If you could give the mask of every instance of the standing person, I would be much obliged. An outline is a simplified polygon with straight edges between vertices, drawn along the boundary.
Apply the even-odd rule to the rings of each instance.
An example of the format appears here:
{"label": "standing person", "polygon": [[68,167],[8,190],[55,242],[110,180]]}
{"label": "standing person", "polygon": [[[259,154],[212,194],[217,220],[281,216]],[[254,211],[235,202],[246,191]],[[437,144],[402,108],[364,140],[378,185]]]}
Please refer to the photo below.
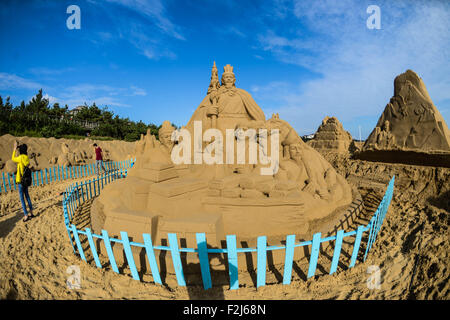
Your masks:
{"label": "standing person", "polygon": [[106,171],[106,170],[103,164],[103,162],[102,149],[94,143],[93,145],[94,147],[96,159],[97,176],[99,173],[100,167],[102,168],[105,173]]}
{"label": "standing person", "polygon": [[[18,185],[19,190],[19,194],[25,217],[23,219],[24,223],[25,222],[34,217],[32,210],[32,205],[30,197],[28,191],[28,185],[22,183],[22,178],[24,174],[25,168],[29,166],[30,162],[27,153],[27,145],[23,144],[18,146],[15,140],[12,156],[12,161],[17,162],[17,167],[16,182]],[[26,207],[25,199],[27,200],[29,209],[29,215]],[[16,156],[16,151],[18,151],[20,155]]]}

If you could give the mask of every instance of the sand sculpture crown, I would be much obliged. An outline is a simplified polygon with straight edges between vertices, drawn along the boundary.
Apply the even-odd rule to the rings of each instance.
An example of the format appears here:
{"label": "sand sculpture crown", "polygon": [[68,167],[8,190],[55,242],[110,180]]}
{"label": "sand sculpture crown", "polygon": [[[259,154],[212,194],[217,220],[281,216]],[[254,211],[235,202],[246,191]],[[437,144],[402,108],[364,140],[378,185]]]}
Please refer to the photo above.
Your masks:
{"label": "sand sculpture crown", "polygon": [[228,65],[224,66],[224,73],[222,74],[230,74],[234,75],[233,70],[233,66],[230,65],[230,64],[226,64]]}

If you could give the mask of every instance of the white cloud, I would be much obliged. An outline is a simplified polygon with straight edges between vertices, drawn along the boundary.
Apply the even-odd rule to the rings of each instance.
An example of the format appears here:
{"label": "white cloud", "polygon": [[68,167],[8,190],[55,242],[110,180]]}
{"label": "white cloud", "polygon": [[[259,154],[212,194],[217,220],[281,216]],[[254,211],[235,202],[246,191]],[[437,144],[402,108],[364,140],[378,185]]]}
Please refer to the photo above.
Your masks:
{"label": "white cloud", "polygon": [[141,88],[134,86],[130,86],[130,88],[132,91],[131,95],[134,96],[146,96],[147,94],[145,90]]}
{"label": "white cloud", "polygon": [[0,90],[21,89],[28,89],[37,90],[44,87],[39,83],[28,79],[26,79],[21,77],[14,74],[4,73],[5,72],[0,72]]}
{"label": "white cloud", "polygon": [[160,0],[106,0],[109,2],[119,4],[128,8],[134,11],[155,22],[159,29],[170,36],[180,40],[185,40],[184,36],[180,32],[178,26],[171,22],[167,15],[165,8],[163,4]]}
{"label": "white cloud", "polygon": [[286,90],[276,90],[272,97],[278,93],[277,99],[281,102],[281,107],[276,107],[281,117],[288,119],[300,133],[311,132],[313,122],[315,130],[325,115],[336,115],[342,122],[353,125],[352,121],[360,117],[379,117],[392,94],[394,77],[408,69],[415,70],[424,81],[435,104],[446,104],[449,109],[450,89],[449,67],[450,29],[450,15],[449,4],[444,2],[404,2],[400,1],[379,3],[381,10],[381,30],[370,30],[366,28],[366,20],[369,16],[366,12],[367,4],[355,1],[316,1],[312,2],[296,1],[293,12],[297,19],[308,31],[309,36],[284,35],[279,31],[270,30],[258,36],[261,49],[270,52],[280,61],[301,66],[319,74],[318,78],[286,86]]}

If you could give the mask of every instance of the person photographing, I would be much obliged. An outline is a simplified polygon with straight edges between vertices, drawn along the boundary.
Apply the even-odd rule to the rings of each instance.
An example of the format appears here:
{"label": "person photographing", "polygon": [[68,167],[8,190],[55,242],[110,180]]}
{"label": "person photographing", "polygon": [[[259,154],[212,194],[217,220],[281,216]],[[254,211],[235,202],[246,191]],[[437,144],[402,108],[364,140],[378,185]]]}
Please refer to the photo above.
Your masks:
{"label": "person photographing", "polygon": [[98,145],[94,143],[93,145],[95,153],[96,160],[97,176],[99,173],[100,167],[102,168],[105,173],[106,171],[106,170],[103,164],[103,157],[102,150]]}
{"label": "person photographing", "polygon": [[[24,213],[23,221],[25,222],[34,217],[32,212],[33,210],[31,200],[28,192],[28,188],[31,184],[31,172],[29,167],[30,163],[27,153],[27,144],[18,145],[16,140],[15,142],[11,160],[18,164],[17,165],[16,183],[18,186],[19,194]],[[28,213],[25,201],[25,198],[28,203],[29,213]],[[18,155],[16,156],[17,151]]]}

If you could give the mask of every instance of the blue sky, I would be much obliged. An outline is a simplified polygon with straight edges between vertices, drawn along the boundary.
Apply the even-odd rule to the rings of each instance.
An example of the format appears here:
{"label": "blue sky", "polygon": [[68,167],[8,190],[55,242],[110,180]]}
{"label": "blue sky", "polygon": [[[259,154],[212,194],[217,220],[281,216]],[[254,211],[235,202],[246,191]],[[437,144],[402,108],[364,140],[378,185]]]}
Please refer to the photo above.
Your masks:
{"label": "blue sky", "polygon": [[[302,135],[315,132],[325,116],[336,116],[355,138],[359,138],[358,125],[364,138],[370,133],[393,93],[394,77],[411,68],[424,80],[431,97],[448,124],[450,119],[450,1],[349,1],[298,1],[164,0],[55,1],[0,1],[0,93],[2,97],[10,96],[14,105],[29,99],[41,88],[50,100],[72,108],[85,103],[106,106],[117,114],[131,119],[160,124],[167,119],[178,125],[185,125],[207,92],[212,64],[215,59],[221,75],[225,64],[233,65],[238,87],[249,91],[268,117],[277,112]],[[81,12],[81,30],[69,30],[66,25],[68,5],[79,5]],[[367,7],[373,4],[381,8],[381,30],[366,28]]]}

